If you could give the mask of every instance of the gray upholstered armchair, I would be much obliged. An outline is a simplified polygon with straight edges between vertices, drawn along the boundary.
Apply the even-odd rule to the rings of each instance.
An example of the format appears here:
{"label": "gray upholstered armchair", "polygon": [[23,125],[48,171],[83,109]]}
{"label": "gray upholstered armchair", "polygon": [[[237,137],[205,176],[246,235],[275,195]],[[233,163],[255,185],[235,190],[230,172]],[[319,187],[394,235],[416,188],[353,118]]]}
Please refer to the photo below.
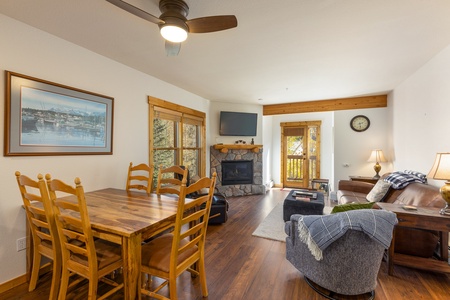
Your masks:
{"label": "gray upholstered armchair", "polygon": [[368,294],[373,296],[377,280],[377,276],[385,249],[389,247],[392,237],[393,228],[397,221],[396,215],[391,212],[372,209],[363,209],[328,215],[314,215],[308,216],[292,215],[290,221],[285,223],[286,241],[286,257],[304,276],[309,285],[320,293],[325,289],[328,293],[321,293],[326,297],[332,299],[332,294],[353,295]]}

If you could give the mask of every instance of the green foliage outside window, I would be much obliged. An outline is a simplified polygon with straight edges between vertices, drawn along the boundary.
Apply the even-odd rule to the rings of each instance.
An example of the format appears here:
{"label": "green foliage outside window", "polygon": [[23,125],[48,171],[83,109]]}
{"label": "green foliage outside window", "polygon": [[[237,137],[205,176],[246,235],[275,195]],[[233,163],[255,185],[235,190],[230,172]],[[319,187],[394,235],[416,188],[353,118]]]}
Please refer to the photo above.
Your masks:
{"label": "green foliage outside window", "polygon": [[200,169],[201,165],[201,123],[186,119],[185,124],[182,119],[167,117],[166,119],[167,114],[160,118],[155,117],[153,121],[153,162],[155,166],[154,181],[156,185],[159,166],[168,167],[172,165],[183,165],[188,167],[190,177],[197,175],[201,175]]}

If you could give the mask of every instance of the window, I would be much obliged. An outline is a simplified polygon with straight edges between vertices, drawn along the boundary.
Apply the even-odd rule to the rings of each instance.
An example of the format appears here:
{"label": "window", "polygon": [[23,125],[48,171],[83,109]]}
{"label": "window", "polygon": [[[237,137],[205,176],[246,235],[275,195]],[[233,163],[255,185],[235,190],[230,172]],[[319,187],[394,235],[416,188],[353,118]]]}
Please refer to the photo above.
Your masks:
{"label": "window", "polygon": [[205,144],[205,113],[194,110],[159,99],[151,97],[149,97],[149,151],[149,162],[155,166],[155,176],[160,165],[167,167],[173,165],[183,165],[188,167],[190,177],[197,175],[201,177],[205,176],[205,159],[206,155]]}

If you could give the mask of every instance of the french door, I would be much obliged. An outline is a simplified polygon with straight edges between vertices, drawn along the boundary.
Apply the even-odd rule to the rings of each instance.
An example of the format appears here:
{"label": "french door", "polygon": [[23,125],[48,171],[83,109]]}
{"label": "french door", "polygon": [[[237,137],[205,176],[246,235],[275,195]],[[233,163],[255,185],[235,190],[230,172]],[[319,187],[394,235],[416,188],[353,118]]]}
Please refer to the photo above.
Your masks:
{"label": "french door", "polygon": [[315,178],[320,178],[320,129],[321,121],[309,121],[305,122],[285,122],[280,124],[281,128],[281,148],[282,155],[281,170],[283,187],[298,188],[307,188],[311,186],[311,180]]}

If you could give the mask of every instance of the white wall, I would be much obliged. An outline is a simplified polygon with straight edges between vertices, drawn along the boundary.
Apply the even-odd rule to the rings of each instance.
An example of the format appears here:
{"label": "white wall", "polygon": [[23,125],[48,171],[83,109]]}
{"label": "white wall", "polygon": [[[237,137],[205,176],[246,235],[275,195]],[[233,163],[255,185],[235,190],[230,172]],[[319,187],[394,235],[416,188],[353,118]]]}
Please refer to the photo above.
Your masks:
{"label": "white wall", "polygon": [[[367,161],[373,149],[382,149],[388,161],[387,163],[379,163],[382,167],[380,174],[381,175],[392,170],[392,148],[389,147],[388,139],[389,125],[389,112],[388,108],[376,108],[374,109],[344,110],[335,112],[335,134],[334,138],[335,156],[335,171],[335,187],[337,190],[337,182],[342,179],[349,179],[349,176],[373,176],[377,173],[372,169],[375,164]],[[368,117],[370,121],[370,126],[365,132],[355,132],[350,127],[350,120],[357,115],[364,115]],[[347,167],[343,165],[350,165]]]}
{"label": "white wall", "polygon": [[333,112],[321,112],[319,113],[312,113],[292,114],[269,116],[263,117],[266,119],[271,119],[272,150],[271,163],[272,174],[271,174],[275,184],[280,185],[281,183],[281,130],[280,123],[285,122],[316,121],[322,121],[321,130],[321,154],[320,158],[321,160],[320,177],[329,179],[332,186],[334,178],[333,171],[333,147],[332,143],[333,139]]}
{"label": "white wall", "polygon": [[[16,240],[25,236],[25,215],[14,174],[16,170],[35,178],[38,173],[48,173],[67,182],[72,182],[76,176],[80,177],[86,191],[108,187],[124,188],[127,168],[130,161],[137,162],[148,162],[148,111],[147,96],[149,95],[196,109],[208,113],[209,109],[209,101],[113,61],[0,14],[0,83],[0,95],[5,95],[5,70],[7,70],[109,96],[114,97],[114,124],[113,155],[79,156],[9,157],[0,156],[0,261],[2,266],[0,273],[0,284],[24,274],[26,270],[25,251],[16,252]],[[0,103],[0,115],[4,116],[4,101]],[[4,122],[0,122],[0,131],[4,132]]]}
{"label": "white wall", "polygon": [[[437,55],[414,74],[395,89],[389,99],[389,106],[392,106],[392,143],[394,147],[393,159],[396,170],[412,169],[427,174],[431,168],[437,152],[450,152],[450,140],[449,136],[450,122],[449,114],[450,108],[450,45]],[[439,186],[443,185],[443,181],[435,182],[429,179],[429,183]]]}
{"label": "white wall", "polygon": [[[262,144],[263,138],[263,129],[262,106],[260,105],[239,104],[235,103],[211,102],[209,113],[210,118],[211,122],[208,129],[211,144],[223,143],[224,144],[234,144],[236,140],[245,140],[249,145],[253,137],[255,143],[256,144]],[[254,137],[246,136],[219,136],[219,126],[220,112],[223,111],[241,112],[252,113],[258,113],[257,122],[257,136]]]}
{"label": "white wall", "polygon": [[268,117],[264,116],[263,119],[263,143],[264,147],[263,154],[263,182],[266,186],[266,192],[268,191],[268,187],[269,183],[273,180],[273,165],[272,167],[273,153],[276,152],[273,148],[273,138],[272,134],[273,120],[272,116]]}

